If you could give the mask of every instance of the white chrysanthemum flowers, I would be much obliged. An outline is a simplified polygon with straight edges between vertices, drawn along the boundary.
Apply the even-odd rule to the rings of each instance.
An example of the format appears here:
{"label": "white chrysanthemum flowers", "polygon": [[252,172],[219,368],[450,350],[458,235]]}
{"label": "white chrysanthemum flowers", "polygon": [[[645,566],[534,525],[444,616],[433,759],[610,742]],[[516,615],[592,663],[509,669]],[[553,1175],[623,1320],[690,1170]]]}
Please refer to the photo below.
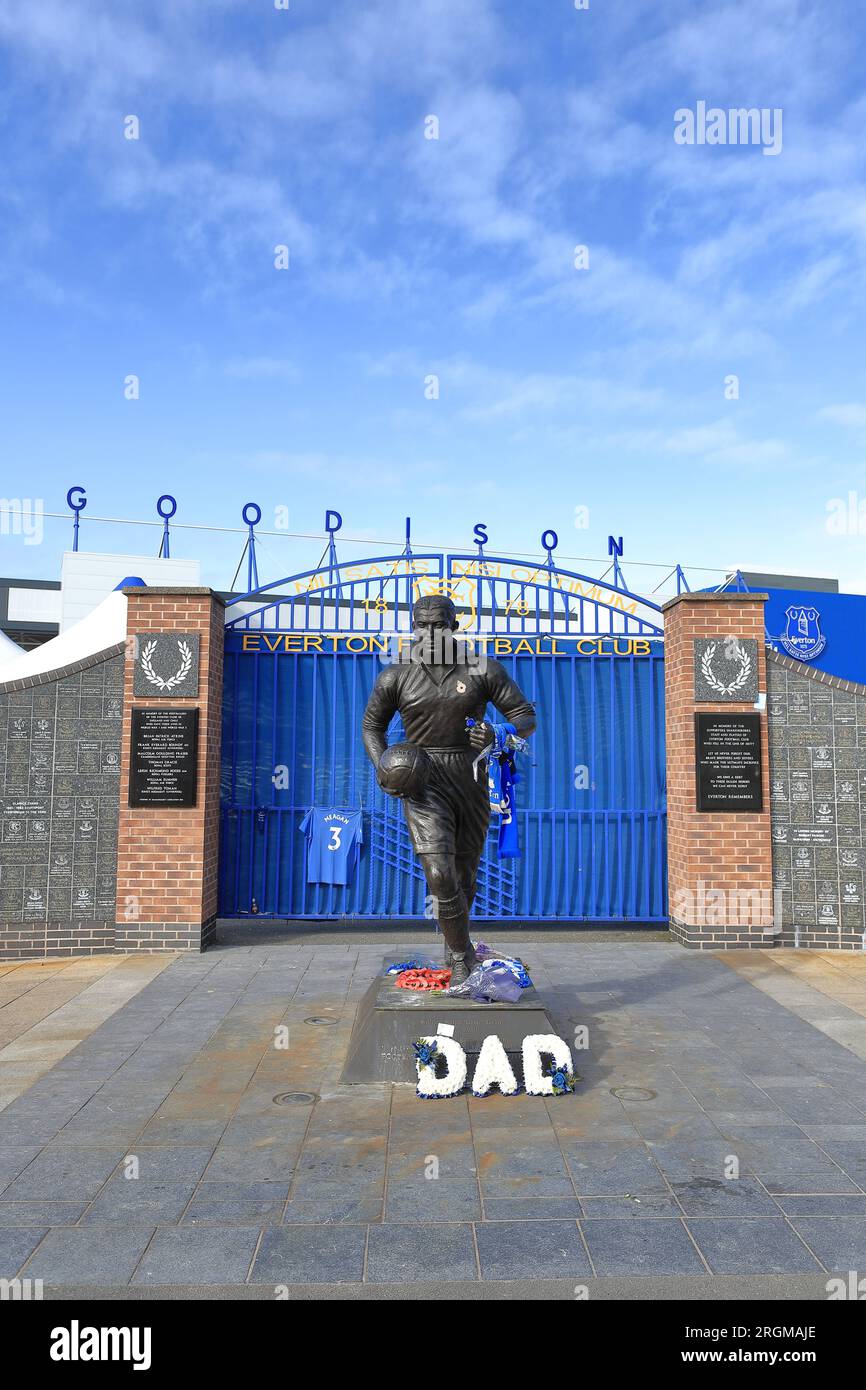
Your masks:
{"label": "white chrysanthemum flowers", "polygon": [[502,1042],[496,1035],[489,1035],[484,1039],[472,1081],[472,1090],[474,1095],[479,1097],[488,1095],[493,1085],[498,1085],[500,1092],[505,1095],[515,1095],[519,1089],[513,1070]]}
{"label": "white chrysanthemum flowers", "polygon": [[[467,1070],[467,1061],[465,1051],[455,1039],[441,1034],[419,1038],[419,1042],[435,1045],[435,1053],[430,1063],[424,1063],[420,1059],[416,1060],[418,1078],[416,1090],[418,1095],[423,1098],[442,1098],[459,1094],[466,1084]],[[442,1076],[437,1076],[436,1071],[438,1057],[444,1057],[447,1064],[447,1072]]]}
{"label": "white chrysanthemum flowers", "polygon": [[555,1035],[530,1035],[523,1039],[522,1054],[525,1089],[527,1093],[533,1095],[551,1095],[561,1093],[555,1085],[553,1075],[545,1075],[542,1066],[542,1056],[552,1056],[556,1067],[570,1075],[573,1071],[571,1052],[567,1044]]}

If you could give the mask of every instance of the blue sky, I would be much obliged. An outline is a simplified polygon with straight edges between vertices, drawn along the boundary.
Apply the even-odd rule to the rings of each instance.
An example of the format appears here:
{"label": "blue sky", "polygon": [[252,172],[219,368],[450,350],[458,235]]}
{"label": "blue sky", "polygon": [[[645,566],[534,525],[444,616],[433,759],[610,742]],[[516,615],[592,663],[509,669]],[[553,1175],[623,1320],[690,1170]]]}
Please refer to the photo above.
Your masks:
{"label": "blue sky", "polygon": [[[673,3],[556,0],[291,0],[287,11],[268,0],[5,0],[0,12],[0,118],[4,173],[0,195],[0,496],[38,498],[58,512],[70,483],[87,485],[90,515],[151,517],[161,491],[178,496],[178,521],[238,526],[243,503],[259,502],[267,528],[285,506],[291,533],[321,533],[326,506],[343,513],[346,559],[401,535],[409,513],[418,544],[465,547],[482,520],[497,552],[538,552],[541,531],[556,528],[562,556],[604,556],[609,532],[624,535],[627,559],[837,575],[848,590],[866,591],[865,535],[827,532],[828,503],[866,492],[866,388],[863,343],[866,127],[863,3],[779,0]],[[697,105],[782,109],[783,149],[676,144],[674,112]],[[1,572],[54,579],[71,527],[48,521],[42,546],[0,534]],[[201,557],[207,582],[229,584],[243,540],[176,532],[173,553]],[[317,560],[322,541],[265,537],[262,578],[275,579]],[[156,550],[158,532],[90,525],[83,542],[94,549]],[[625,566],[635,589],[663,576]],[[140,377],[140,400],[123,398],[128,374]],[[289,270],[274,269],[274,247],[289,246]],[[123,138],[126,116],[139,117],[140,139]],[[574,246],[588,246],[589,269],[575,269]],[[725,379],[739,377],[739,399],[725,399]],[[439,119],[439,139],[424,139],[428,115]],[[439,399],[424,396],[429,376],[439,377]],[[589,508],[589,529],[575,528],[578,507]]]}

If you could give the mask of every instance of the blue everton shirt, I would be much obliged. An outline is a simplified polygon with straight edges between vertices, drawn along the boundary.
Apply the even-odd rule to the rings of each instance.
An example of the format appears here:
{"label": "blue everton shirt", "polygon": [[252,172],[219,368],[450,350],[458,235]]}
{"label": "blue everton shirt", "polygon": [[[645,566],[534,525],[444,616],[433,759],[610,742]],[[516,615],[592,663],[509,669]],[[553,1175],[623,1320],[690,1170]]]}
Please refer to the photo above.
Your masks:
{"label": "blue everton shirt", "polygon": [[306,814],[298,829],[305,832],[307,843],[307,882],[345,886],[352,880],[362,839],[362,812],[313,807]]}

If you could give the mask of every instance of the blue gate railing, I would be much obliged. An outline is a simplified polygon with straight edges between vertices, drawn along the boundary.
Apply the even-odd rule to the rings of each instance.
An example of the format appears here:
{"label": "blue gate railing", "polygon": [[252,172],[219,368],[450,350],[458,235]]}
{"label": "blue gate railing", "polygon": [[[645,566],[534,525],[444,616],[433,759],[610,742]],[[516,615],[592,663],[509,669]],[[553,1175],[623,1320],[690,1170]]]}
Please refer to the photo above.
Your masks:
{"label": "blue gate railing", "polygon": [[[359,726],[367,696],[381,665],[373,654],[243,650],[237,634],[227,640],[223,738],[220,912],[225,916],[416,918],[424,915],[425,889],[398,803],[380,792],[361,744]],[[492,832],[479,877],[475,918],[660,922],[666,920],[663,665],[661,643],[653,641],[647,655],[514,655],[500,658],[539,707],[539,728],[521,765],[517,801],[522,854],[518,861],[498,861]],[[353,883],[346,888],[306,883],[305,839],[298,827],[310,806],[363,810],[364,845]]]}
{"label": "blue gate railing", "polygon": [[[543,920],[666,922],[667,918],[662,619],[659,606],[626,589],[619,563],[611,583],[556,567],[551,549],[542,564],[483,553],[413,555],[408,543],[403,553],[340,563],[331,537],[326,565],[254,590],[229,604],[226,640],[219,911],[225,916],[261,915],[279,918],[418,918],[425,913],[425,887],[398,804],[380,792],[362,746],[359,723],[370,689],[393,640],[409,631],[412,602],[424,593],[447,593],[455,602],[464,634],[485,641],[537,704],[540,725],[522,765],[517,801],[522,854],[518,860],[497,860],[494,823],[480,871],[474,917]],[[306,842],[298,827],[312,806],[362,811],[364,843],[352,884],[342,887],[306,883]]]}

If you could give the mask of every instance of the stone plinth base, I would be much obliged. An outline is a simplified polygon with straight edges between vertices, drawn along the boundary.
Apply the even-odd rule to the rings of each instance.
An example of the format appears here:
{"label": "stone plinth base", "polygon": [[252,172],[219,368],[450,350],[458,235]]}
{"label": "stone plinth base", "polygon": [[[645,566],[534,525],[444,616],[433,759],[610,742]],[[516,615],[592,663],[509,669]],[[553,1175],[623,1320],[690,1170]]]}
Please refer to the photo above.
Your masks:
{"label": "stone plinth base", "polygon": [[436,1035],[439,1024],[453,1025],[455,1038],[470,1058],[477,1057],[485,1036],[495,1033],[501,1040],[518,1077],[522,1075],[521,1048],[524,1036],[558,1032],[534,987],[523,989],[517,1003],[479,1003],[471,1000],[415,992],[396,987],[393,976],[385,975],[388,966],[403,959],[398,954],[385,956],[378,975],[359,1004],[340,1084],[360,1084],[386,1081],[415,1082],[417,1074],[411,1044],[421,1035]]}

